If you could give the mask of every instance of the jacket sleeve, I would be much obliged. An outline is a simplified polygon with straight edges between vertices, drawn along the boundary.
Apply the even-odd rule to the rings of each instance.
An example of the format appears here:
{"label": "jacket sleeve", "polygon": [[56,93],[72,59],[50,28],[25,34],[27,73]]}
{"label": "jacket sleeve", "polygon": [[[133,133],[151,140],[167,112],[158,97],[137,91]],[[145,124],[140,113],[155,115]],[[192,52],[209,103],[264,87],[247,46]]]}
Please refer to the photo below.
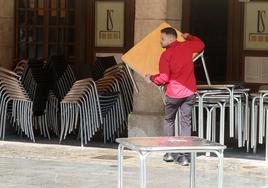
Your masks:
{"label": "jacket sleeve", "polygon": [[153,74],[150,78],[152,82],[158,85],[163,85],[167,83],[168,81],[169,83],[170,71],[169,62],[169,58],[167,54],[165,53],[163,53],[160,58],[159,67],[159,74],[154,75]]}
{"label": "jacket sleeve", "polygon": [[189,36],[185,39],[188,41],[188,45],[189,47],[192,52],[193,53],[197,53],[201,52],[204,48],[205,46],[202,40],[201,41],[198,37],[191,35],[187,35]]}

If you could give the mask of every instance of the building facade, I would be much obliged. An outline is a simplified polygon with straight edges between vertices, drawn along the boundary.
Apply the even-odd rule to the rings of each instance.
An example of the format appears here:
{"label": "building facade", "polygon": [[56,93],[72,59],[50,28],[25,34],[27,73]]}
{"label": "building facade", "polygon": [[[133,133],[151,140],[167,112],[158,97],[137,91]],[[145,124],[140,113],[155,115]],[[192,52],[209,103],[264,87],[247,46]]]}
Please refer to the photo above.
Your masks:
{"label": "building facade", "polygon": [[[48,60],[49,56],[56,53],[63,53],[73,66],[77,68],[78,74],[88,65],[94,64],[96,56],[114,55],[119,63],[121,55],[128,50],[162,22],[167,22],[181,31],[198,35],[206,44],[205,54],[209,72],[212,81],[242,82],[253,89],[257,89],[260,85],[268,82],[267,72],[268,68],[268,35],[267,28],[268,20],[266,16],[268,9],[268,0],[253,0],[249,1],[241,0],[208,0],[204,1],[194,0],[85,0],[0,0],[0,66],[11,69],[20,59],[37,58]],[[148,135],[148,131],[158,135],[161,134],[161,129],[163,117],[163,105],[158,88],[145,83],[141,77],[134,75],[141,92],[135,94],[134,112],[130,117],[130,135],[141,134]],[[199,81],[205,80],[201,65],[196,64],[196,74]],[[146,128],[146,124],[150,125],[154,124],[157,131],[152,131],[150,127]],[[141,130],[137,124],[144,127]]]}

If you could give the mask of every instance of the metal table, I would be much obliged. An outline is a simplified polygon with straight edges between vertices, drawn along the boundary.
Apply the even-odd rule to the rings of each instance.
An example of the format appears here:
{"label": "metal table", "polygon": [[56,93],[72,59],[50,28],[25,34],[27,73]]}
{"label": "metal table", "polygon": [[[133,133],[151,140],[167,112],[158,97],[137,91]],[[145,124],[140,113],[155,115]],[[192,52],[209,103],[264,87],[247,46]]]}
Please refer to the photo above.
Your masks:
{"label": "metal table", "polygon": [[200,138],[196,137],[185,137],[182,136],[178,137],[141,137],[119,138],[115,141],[119,143],[118,150],[118,188],[123,188],[123,155],[124,147],[134,151],[138,153],[140,161],[140,188],[146,188],[146,158],[150,153],[157,152],[164,152],[191,153],[190,178],[190,184],[191,188],[195,188],[196,184],[196,154],[199,153],[208,152],[215,153],[219,159],[218,168],[218,188],[223,188],[223,163],[224,157],[223,153],[226,146]]}

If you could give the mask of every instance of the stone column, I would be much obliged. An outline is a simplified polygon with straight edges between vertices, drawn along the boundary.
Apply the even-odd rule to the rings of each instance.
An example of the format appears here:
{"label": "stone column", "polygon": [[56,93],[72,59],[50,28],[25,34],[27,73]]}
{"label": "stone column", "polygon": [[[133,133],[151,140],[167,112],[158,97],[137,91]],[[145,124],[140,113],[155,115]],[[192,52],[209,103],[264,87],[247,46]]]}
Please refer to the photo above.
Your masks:
{"label": "stone column", "polygon": [[12,57],[13,59],[14,43],[14,0],[0,0],[0,5],[1,9],[0,14],[0,66],[3,67],[7,68],[11,68],[13,64]]}
{"label": "stone column", "polygon": [[179,30],[181,30],[182,16],[182,0],[167,0],[167,17],[166,21],[172,26]]}
{"label": "stone column", "polygon": [[[159,136],[163,135],[164,109],[163,101],[160,94],[158,87],[151,84],[146,83],[142,77],[136,74],[134,74],[135,79],[139,88],[139,93],[134,93],[134,108],[133,113],[129,115],[128,136]],[[160,25],[161,23],[166,22],[177,28],[180,26],[181,20],[181,0],[136,0],[136,6],[135,29],[135,43],[139,42],[143,38],[149,33]]]}

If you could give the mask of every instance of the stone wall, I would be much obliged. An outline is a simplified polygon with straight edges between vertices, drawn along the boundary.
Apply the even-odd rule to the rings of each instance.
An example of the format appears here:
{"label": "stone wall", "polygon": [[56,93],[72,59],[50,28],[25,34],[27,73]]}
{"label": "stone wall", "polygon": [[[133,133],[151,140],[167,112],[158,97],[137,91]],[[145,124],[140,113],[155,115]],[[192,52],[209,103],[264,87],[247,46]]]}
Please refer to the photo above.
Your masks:
{"label": "stone wall", "polygon": [[7,68],[11,68],[13,64],[12,60],[13,56],[14,48],[14,0],[0,0],[0,66],[3,67]]}

